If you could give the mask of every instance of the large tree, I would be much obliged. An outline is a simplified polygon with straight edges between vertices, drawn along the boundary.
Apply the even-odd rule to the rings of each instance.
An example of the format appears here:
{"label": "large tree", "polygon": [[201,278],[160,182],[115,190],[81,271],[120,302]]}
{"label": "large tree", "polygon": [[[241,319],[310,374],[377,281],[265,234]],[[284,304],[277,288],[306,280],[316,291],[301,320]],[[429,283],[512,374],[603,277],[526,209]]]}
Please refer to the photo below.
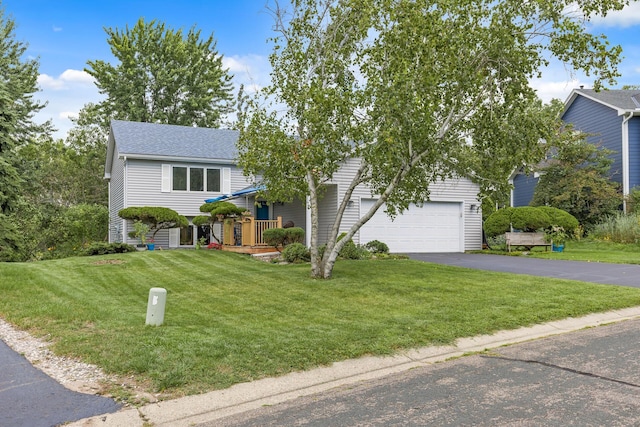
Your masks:
{"label": "large tree", "polygon": [[11,260],[20,259],[19,252],[23,238],[22,231],[17,225],[16,211],[21,203],[21,199],[23,179],[22,172],[18,167],[19,160],[15,150],[38,134],[50,132],[52,126],[48,122],[41,125],[35,123],[32,116],[45,106],[32,97],[38,90],[37,82],[39,62],[35,59],[25,58],[26,44],[15,39],[15,21],[4,16],[4,10],[0,9],[0,260]]}
{"label": "large tree", "polygon": [[608,215],[614,214],[622,204],[622,196],[619,190],[619,184],[611,180],[610,169],[613,161],[611,157],[612,151],[587,142],[585,133],[575,132],[569,128],[565,131],[566,139],[554,147],[550,147],[550,155],[545,166],[540,169],[541,174],[531,202],[531,206],[551,206],[567,211],[577,218],[581,225],[588,229]]}
{"label": "large tree", "polygon": [[[272,57],[272,82],[263,95],[278,106],[271,111],[268,104],[259,98],[240,109],[240,163],[247,175],[261,176],[269,199],[286,201],[296,196],[307,201],[311,214],[311,234],[312,276],[330,278],[339,250],[385,202],[390,215],[398,214],[412,202],[420,203],[428,198],[430,184],[443,178],[473,174],[485,191],[506,185],[508,176],[515,164],[533,164],[538,160],[540,139],[552,139],[557,117],[535,113],[543,109],[529,83],[552,56],[595,77],[595,88],[616,78],[620,47],[609,46],[604,36],[593,36],[584,28],[589,16],[602,15],[627,3],[622,0],[530,0],[461,0],[439,1],[415,0],[293,0],[291,11],[273,7],[277,33]],[[359,167],[340,204],[323,256],[318,253],[318,204],[322,186],[348,158],[359,158]],[[345,239],[337,240],[341,218],[356,185],[368,184],[379,199],[348,231]],[[574,13],[577,5],[587,18]]]}
{"label": "large tree", "polygon": [[205,39],[201,38],[201,32],[192,27],[185,35],[182,30],[174,30],[155,20],[146,23],[142,17],[131,29],[127,26],[124,30],[105,28],[112,53],[120,63],[115,66],[102,60],[88,61],[88,67],[84,70],[96,79],[96,86],[108,98],[100,104],[107,117],[125,120],[174,124],[190,126],[218,127],[224,115],[229,111],[232,98],[231,76],[222,66],[222,56],[216,51],[216,42],[212,35]]}
{"label": "large tree", "polygon": [[38,90],[37,82],[39,62],[35,59],[25,59],[26,44],[16,40],[15,31],[15,21],[4,16],[4,10],[0,9],[0,214],[7,214],[18,199],[20,192],[20,176],[16,168],[17,159],[15,153],[15,148],[24,143],[39,132],[46,132],[50,130],[50,124],[36,125],[32,120],[35,113],[45,106],[32,98]]}

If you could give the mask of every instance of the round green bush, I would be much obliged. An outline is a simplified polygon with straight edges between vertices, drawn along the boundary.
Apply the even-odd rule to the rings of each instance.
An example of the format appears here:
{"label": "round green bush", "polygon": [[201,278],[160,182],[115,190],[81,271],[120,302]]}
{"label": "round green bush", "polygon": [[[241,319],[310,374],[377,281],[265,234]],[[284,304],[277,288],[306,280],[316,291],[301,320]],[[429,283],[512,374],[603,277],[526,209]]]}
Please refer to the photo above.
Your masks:
{"label": "round green bush", "polygon": [[574,230],[578,227],[579,223],[577,219],[572,215],[564,210],[549,206],[541,206],[537,208],[542,210],[550,217],[550,221],[552,226],[557,226],[562,227],[565,231],[570,232]]}
{"label": "round green bush", "polygon": [[507,207],[507,208],[500,209],[491,214],[485,221],[484,226],[484,230],[487,237],[494,237],[502,234],[510,230],[511,226],[511,216],[515,208]]}
{"label": "round green bush", "polygon": [[383,253],[387,254],[389,253],[389,249],[388,245],[382,242],[377,240],[373,240],[365,244],[364,247],[369,251],[373,253],[379,254]]}
{"label": "round green bush", "polygon": [[282,252],[282,256],[284,260],[291,263],[297,262],[310,261],[310,254],[308,248],[300,243],[292,243],[294,244],[287,245]]}
{"label": "round green bush", "polygon": [[531,207],[528,206],[515,208],[511,218],[513,228],[517,230],[533,232],[534,231],[547,228],[551,226],[551,220],[546,212],[536,207]]}

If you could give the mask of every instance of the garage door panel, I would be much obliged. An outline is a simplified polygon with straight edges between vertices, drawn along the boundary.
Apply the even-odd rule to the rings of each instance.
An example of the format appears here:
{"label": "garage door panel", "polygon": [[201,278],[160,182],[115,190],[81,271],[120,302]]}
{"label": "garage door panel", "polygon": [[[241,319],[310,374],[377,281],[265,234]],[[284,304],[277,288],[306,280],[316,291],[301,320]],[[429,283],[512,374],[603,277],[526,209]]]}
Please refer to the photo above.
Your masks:
{"label": "garage door panel", "polygon": [[[402,215],[397,216],[393,222],[384,211],[384,205],[376,213],[360,230],[360,242],[365,243],[372,240],[379,240],[385,242],[392,252],[462,252],[461,238],[462,232],[461,203],[453,202],[427,202],[422,208],[412,204]],[[361,205],[362,213],[367,212],[376,201],[372,199],[361,199]]]}

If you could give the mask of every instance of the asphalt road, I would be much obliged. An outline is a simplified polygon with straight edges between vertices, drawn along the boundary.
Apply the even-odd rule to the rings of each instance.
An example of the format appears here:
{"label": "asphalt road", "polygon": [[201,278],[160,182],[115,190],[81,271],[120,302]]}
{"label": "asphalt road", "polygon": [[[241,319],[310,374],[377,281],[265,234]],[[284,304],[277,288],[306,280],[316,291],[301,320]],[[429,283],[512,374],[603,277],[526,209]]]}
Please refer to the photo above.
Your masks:
{"label": "asphalt road", "polygon": [[30,364],[28,360],[8,347],[1,339],[0,341],[0,427],[51,427],[93,416],[117,411],[121,406],[111,399],[99,396],[80,393],[69,390]]}
{"label": "asphalt road", "polygon": [[351,386],[199,425],[199,427],[250,426],[446,426],[625,426],[640,425],[640,319],[590,329],[496,349],[484,354],[469,356],[373,381]]}

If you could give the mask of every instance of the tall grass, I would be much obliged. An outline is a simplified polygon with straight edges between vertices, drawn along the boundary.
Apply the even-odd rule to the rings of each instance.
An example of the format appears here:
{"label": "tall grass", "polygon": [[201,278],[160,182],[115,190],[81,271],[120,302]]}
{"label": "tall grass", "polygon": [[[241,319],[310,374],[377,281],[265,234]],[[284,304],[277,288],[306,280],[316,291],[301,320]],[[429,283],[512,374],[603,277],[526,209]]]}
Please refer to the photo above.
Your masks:
{"label": "tall grass", "polygon": [[616,215],[608,216],[600,223],[595,226],[591,233],[592,238],[619,243],[636,243],[640,241],[640,217],[636,214],[627,215],[619,211]]}

